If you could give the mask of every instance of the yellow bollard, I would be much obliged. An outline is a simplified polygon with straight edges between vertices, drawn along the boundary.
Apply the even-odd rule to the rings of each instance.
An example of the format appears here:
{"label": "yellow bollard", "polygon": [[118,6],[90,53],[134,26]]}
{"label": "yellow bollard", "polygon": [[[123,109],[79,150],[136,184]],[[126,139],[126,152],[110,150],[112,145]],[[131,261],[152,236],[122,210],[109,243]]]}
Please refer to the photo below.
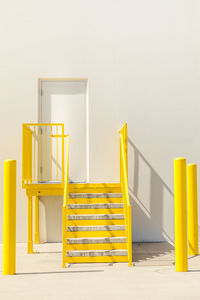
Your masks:
{"label": "yellow bollard", "polygon": [[4,197],[3,220],[3,275],[11,275],[15,274],[16,270],[16,160],[8,160],[4,162]]}
{"label": "yellow bollard", "polygon": [[197,190],[197,165],[195,164],[189,164],[187,167],[187,186],[188,206],[188,233],[189,251],[189,255],[198,255],[198,217]]}
{"label": "yellow bollard", "polygon": [[188,270],[187,251],[187,215],[186,192],[186,158],[176,158],[174,161],[174,194],[175,216],[175,263],[176,271],[181,272],[185,272]]}

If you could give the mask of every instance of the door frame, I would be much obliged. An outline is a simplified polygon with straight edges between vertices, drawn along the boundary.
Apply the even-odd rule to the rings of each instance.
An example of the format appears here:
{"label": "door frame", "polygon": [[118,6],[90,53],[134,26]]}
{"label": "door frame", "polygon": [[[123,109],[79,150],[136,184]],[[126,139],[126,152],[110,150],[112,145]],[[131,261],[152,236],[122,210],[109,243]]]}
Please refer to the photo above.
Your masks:
{"label": "door frame", "polygon": [[90,164],[89,157],[89,106],[88,87],[88,78],[64,78],[53,77],[51,78],[38,78],[38,123],[41,123],[42,113],[41,114],[42,108],[41,110],[42,106],[41,96],[42,98],[41,90],[42,82],[45,81],[84,81],[86,84],[86,112],[85,110],[86,116],[86,183],[89,183],[90,177],[89,170]]}

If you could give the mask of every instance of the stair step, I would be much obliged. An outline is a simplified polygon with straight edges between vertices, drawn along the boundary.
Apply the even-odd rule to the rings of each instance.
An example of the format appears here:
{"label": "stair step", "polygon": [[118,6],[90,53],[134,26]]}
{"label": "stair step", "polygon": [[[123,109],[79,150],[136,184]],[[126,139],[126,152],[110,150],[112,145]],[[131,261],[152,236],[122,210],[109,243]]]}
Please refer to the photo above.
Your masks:
{"label": "stair step", "polygon": [[99,214],[95,215],[95,214],[93,215],[68,215],[68,220],[124,220],[124,214]]}
{"label": "stair step", "polygon": [[98,237],[124,237],[125,235],[125,231],[123,230],[114,230],[112,231],[67,231],[66,236],[67,234],[67,238],[81,238]]}
{"label": "stair step", "polygon": [[67,251],[66,256],[71,257],[90,257],[107,256],[127,256],[127,250],[92,250],[88,251],[82,250],[78,250],[80,251]]}
{"label": "stair step", "polygon": [[113,250],[122,249],[120,250],[126,249],[127,251],[127,243],[110,243],[104,244],[98,243],[100,244],[67,244],[67,251],[71,251],[84,250]]}
{"label": "stair step", "polygon": [[126,243],[126,237],[102,237],[98,238],[68,238],[67,240],[67,244],[97,244],[114,243]]}
{"label": "stair step", "polygon": [[67,201],[68,204],[82,204],[103,203],[123,203],[123,202],[122,198],[68,198]]}
{"label": "stair step", "polygon": [[102,214],[100,215],[105,214],[122,214],[124,213],[124,209],[122,208],[112,208],[98,209],[100,208],[96,209],[90,208],[88,209],[67,209],[66,213],[68,214],[66,215],[72,214],[77,215],[81,215],[81,214],[85,215],[89,214],[91,215]]}
{"label": "stair step", "polygon": [[119,208],[123,208],[123,204],[121,203],[102,203],[104,204],[100,203],[102,204],[68,204],[68,209],[104,209]]}
{"label": "stair step", "polygon": [[73,263],[113,263],[124,262],[128,262],[128,256],[96,256],[92,257],[94,256],[90,257],[66,257],[66,263],[72,264]]}
{"label": "stair step", "polygon": [[123,225],[109,225],[107,226],[69,226],[67,227],[67,231],[97,231],[123,231],[125,230],[125,226]]}
{"label": "stair step", "polygon": [[103,220],[99,219],[89,220],[85,219],[83,220],[68,220],[67,222],[67,226],[100,226],[117,225],[125,225],[125,220],[112,219],[108,220]]}
{"label": "stair step", "polygon": [[120,193],[70,193],[69,196],[69,198],[122,198],[122,194]]}

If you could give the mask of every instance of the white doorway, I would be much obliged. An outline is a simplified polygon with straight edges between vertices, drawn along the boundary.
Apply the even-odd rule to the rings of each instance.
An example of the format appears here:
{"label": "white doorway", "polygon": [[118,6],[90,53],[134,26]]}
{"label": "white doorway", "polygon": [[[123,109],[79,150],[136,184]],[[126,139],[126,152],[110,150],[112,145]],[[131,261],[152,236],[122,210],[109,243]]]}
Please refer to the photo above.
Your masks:
{"label": "white doorway", "polygon": [[64,123],[64,133],[69,135],[69,178],[70,182],[84,183],[89,181],[89,134],[88,130],[89,126],[88,99],[88,95],[87,91],[88,87],[87,83],[87,79],[39,79],[39,123]]}

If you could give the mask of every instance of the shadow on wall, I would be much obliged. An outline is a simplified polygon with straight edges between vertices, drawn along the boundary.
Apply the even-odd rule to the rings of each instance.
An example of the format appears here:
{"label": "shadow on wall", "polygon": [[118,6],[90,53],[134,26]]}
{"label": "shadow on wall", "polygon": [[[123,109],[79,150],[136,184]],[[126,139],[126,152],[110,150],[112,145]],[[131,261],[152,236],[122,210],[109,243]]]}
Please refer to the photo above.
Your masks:
{"label": "shadow on wall", "polygon": [[167,241],[173,244],[174,240],[174,196],[172,191],[155,170],[131,140],[132,139],[128,138],[128,148],[129,170],[129,191],[130,201],[132,205],[133,231],[133,241],[143,242]]}

